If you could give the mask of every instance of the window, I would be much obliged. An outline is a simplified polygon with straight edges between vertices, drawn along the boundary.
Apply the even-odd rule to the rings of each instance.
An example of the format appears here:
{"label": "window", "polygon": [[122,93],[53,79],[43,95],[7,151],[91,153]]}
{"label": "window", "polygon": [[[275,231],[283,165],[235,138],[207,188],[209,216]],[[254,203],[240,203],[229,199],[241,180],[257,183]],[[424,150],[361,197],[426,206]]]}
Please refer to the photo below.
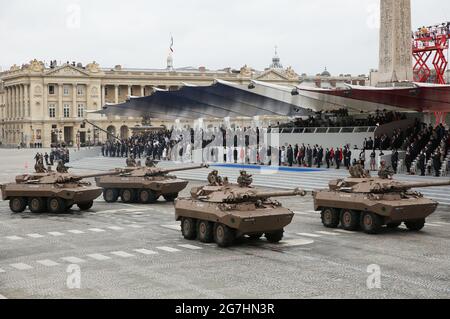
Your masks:
{"label": "window", "polygon": [[70,93],[69,87],[68,86],[64,86],[63,88],[63,92],[64,96],[68,96]]}
{"label": "window", "polygon": [[49,85],[48,88],[48,94],[50,95],[54,95],[55,93],[55,86],[53,85]]}
{"label": "window", "polygon": [[82,86],[77,86],[77,95],[80,96],[84,95],[84,87]]}
{"label": "window", "polygon": [[55,118],[56,116],[56,109],[55,104],[50,104],[49,107],[49,117],[51,118]]}
{"label": "window", "polygon": [[63,113],[64,118],[69,118],[70,116],[70,105],[68,104],[64,104]]}
{"label": "window", "polygon": [[78,104],[77,114],[78,118],[84,118],[84,111],[85,109],[84,104]]}

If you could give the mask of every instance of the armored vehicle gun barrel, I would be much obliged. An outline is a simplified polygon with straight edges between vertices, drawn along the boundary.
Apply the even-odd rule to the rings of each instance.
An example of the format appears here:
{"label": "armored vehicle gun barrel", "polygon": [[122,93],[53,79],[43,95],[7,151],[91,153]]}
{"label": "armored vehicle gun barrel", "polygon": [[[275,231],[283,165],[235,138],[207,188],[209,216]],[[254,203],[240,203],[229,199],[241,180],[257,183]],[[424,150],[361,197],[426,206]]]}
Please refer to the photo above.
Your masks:
{"label": "armored vehicle gun barrel", "polygon": [[385,184],[377,191],[403,191],[414,188],[439,187],[437,186],[450,186],[450,181],[443,181],[439,182],[428,182],[406,183],[399,183]]}
{"label": "armored vehicle gun barrel", "polygon": [[203,164],[201,165],[186,167],[175,168],[167,169],[160,169],[152,171],[151,169],[147,174],[146,172],[146,176],[155,176],[168,174],[174,172],[184,171],[196,169],[208,168],[210,166],[206,164]]}
{"label": "armored vehicle gun barrel", "polygon": [[290,191],[268,192],[249,193],[241,194],[234,194],[229,197],[225,200],[226,202],[243,201],[263,200],[274,197],[279,197],[302,196],[306,196],[307,192],[303,190],[298,188]]}

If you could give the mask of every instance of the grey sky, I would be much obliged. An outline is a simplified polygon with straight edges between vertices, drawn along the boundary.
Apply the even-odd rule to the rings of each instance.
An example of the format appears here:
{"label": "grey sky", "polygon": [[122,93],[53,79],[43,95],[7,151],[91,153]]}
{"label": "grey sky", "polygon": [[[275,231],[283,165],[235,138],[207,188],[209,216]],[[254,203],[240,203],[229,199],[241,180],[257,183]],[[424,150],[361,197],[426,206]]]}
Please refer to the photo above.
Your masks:
{"label": "grey sky", "polygon": [[[299,73],[315,74],[327,67],[332,74],[347,73],[357,74],[368,73],[369,69],[377,67],[378,47],[378,30],[376,26],[379,0],[163,0],[37,0],[0,0],[0,65],[5,69],[15,63],[20,65],[32,59],[89,62],[95,60],[102,66],[121,64],[125,67],[164,68],[170,42],[170,34],[174,35],[174,67],[193,66],[205,66],[211,69],[229,67],[238,68],[247,64],[259,70],[269,66],[276,44],[284,66],[292,66]],[[450,20],[450,0],[412,0],[413,12],[413,27],[434,24]]]}

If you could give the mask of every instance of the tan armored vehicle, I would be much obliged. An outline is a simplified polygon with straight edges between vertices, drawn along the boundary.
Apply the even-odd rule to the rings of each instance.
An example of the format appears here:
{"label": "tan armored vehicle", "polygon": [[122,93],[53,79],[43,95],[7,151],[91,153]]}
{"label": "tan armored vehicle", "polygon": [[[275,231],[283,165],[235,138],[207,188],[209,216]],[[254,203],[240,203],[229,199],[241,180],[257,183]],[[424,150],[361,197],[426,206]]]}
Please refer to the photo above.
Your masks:
{"label": "tan armored vehicle", "polygon": [[323,225],[329,228],[336,228],[341,224],[342,228],[349,231],[354,231],[360,229],[369,234],[377,234],[385,224],[388,228],[397,228],[403,221],[407,228],[413,231],[419,231],[424,227],[426,218],[436,210],[438,203],[432,200],[424,198],[422,194],[411,190],[413,188],[418,188],[450,185],[450,181],[430,183],[404,183],[388,179],[366,177],[368,178],[349,178],[336,180],[329,182],[329,190],[324,190],[313,192],[315,210],[320,211]]}
{"label": "tan armored vehicle", "polygon": [[174,201],[178,196],[179,192],[186,188],[188,181],[179,179],[175,176],[169,175],[169,173],[196,169],[207,168],[207,165],[201,165],[197,166],[185,167],[170,169],[164,169],[156,167],[128,167],[123,170],[124,172],[118,176],[113,175],[96,178],[96,182],[97,186],[102,187],[104,200],[109,203],[116,202],[120,196],[123,203],[139,202],[142,203],[155,203],[162,195],[166,201]]}
{"label": "tan armored vehicle", "polygon": [[294,213],[287,208],[283,208],[279,202],[269,199],[273,197],[307,195],[304,191],[297,189],[293,191],[275,192],[262,192],[250,187],[243,187],[236,185],[210,185],[191,189],[191,198],[181,198],[176,200],[175,205],[176,220],[181,222],[181,231],[185,239],[192,240],[197,239],[202,242],[209,243],[215,241],[220,247],[227,247],[233,244],[235,239],[246,235],[253,239],[258,239],[264,234],[269,242],[276,243],[283,239],[284,227],[291,223]]}
{"label": "tan armored vehicle", "polygon": [[60,213],[70,210],[75,203],[82,211],[90,209],[93,205],[93,201],[102,194],[102,189],[94,186],[89,182],[82,181],[83,179],[108,175],[113,174],[119,174],[120,171],[97,174],[76,176],[68,173],[50,172],[46,172],[22,175],[17,176],[15,183],[4,184],[0,186],[3,200],[9,200],[10,210],[16,213],[24,212],[28,205],[31,212],[36,213],[41,213],[47,211],[51,213]]}

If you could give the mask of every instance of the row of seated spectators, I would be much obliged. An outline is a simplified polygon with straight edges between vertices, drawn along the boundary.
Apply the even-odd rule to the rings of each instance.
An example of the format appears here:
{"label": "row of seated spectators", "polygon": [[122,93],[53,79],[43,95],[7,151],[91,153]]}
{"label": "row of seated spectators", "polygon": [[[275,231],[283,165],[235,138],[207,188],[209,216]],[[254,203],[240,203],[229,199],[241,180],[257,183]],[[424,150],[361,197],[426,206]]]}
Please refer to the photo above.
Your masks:
{"label": "row of seated spectators", "polygon": [[381,111],[377,110],[374,115],[370,114],[367,118],[357,118],[354,116],[350,116],[347,109],[343,109],[325,113],[317,112],[315,116],[311,116],[306,119],[299,118],[292,122],[278,125],[279,128],[296,128],[319,127],[354,127],[375,126],[390,123],[399,120],[406,119],[406,115],[401,113],[388,111],[385,110]]}

